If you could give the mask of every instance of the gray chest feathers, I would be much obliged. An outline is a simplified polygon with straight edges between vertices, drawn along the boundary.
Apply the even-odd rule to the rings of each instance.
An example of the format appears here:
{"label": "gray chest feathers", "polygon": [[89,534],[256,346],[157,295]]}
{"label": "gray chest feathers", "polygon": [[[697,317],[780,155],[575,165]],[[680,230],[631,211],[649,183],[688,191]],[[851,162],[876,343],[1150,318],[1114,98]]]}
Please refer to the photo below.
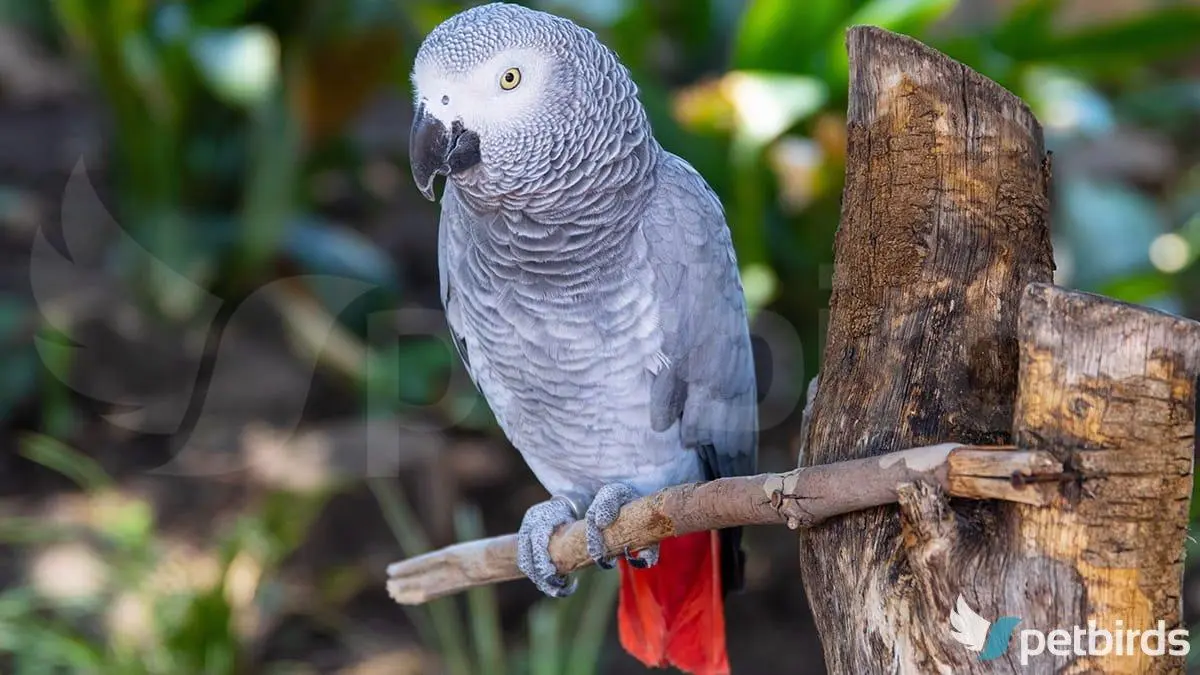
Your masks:
{"label": "gray chest feathers", "polygon": [[600,446],[663,443],[650,429],[650,379],[665,363],[646,241],[636,224],[580,227],[548,226],[497,216],[487,222],[445,233],[443,259],[448,269],[447,309],[451,326],[465,343],[469,370],[510,440],[527,456],[542,456],[581,453],[594,456]]}

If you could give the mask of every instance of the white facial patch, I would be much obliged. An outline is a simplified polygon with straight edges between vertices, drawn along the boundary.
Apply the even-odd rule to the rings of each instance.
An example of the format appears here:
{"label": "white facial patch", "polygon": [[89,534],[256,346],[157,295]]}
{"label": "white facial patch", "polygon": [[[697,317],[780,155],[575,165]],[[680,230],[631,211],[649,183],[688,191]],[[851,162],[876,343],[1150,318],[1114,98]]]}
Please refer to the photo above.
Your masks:
{"label": "white facial patch", "polygon": [[[533,50],[512,50],[500,54],[466,73],[447,73],[435,63],[418,63],[414,69],[413,82],[418,102],[424,103],[427,112],[448,127],[456,120],[461,120],[465,128],[482,135],[520,121],[536,113],[552,72],[553,64],[540,52]],[[520,82],[514,89],[506,90],[500,86],[505,73],[512,68],[520,70]]]}

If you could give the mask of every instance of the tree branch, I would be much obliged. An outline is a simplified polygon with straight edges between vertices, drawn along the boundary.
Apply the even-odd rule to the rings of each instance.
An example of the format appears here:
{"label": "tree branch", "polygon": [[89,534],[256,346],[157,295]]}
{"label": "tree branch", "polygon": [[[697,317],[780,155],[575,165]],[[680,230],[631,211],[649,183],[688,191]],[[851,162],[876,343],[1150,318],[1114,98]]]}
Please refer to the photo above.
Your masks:
{"label": "tree branch", "polygon": [[[734,526],[784,524],[791,528],[810,527],[829,517],[896,502],[903,487],[924,482],[953,497],[1002,500],[1042,506],[1052,503],[1059,496],[1058,481],[1064,478],[1063,467],[1049,451],[1027,452],[1008,446],[986,447],[947,443],[895,452],[876,457],[802,468],[787,472],[728,478],[670,487],[625,505],[615,523],[604,532],[608,554],[616,555],[628,549],[643,548],[673,536]],[[419,604],[477,586],[522,578],[516,564],[516,534],[457,544],[388,566],[388,593],[400,604]],[[578,521],[559,529],[550,540],[550,555],[564,574],[593,564],[586,550],[584,521]]]}

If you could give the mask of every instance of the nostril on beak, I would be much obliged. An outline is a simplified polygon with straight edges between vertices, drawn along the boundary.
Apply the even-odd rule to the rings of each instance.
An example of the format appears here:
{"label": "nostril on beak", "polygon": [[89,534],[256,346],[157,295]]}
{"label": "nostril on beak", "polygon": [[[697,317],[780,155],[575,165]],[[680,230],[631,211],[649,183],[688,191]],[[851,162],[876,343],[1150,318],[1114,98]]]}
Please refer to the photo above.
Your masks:
{"label": "nostril on beak", "polygon": [[447,95],[443,95],[441,99],[442,106],[443,105],[448,105],[450,102],[450,97]]}

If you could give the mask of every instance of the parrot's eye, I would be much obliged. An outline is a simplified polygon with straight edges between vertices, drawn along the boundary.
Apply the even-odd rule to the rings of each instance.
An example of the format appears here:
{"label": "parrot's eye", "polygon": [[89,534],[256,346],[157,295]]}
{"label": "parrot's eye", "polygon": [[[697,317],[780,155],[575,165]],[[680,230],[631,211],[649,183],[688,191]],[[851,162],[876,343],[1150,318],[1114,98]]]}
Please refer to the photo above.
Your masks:
{"label": "parrot's eye", "polygon": [[500,80],[500,84],[501,88],[507,91],[515,89],[521,83],[521,73],[519,69],[515,68],[510,68],[503,73]]}

